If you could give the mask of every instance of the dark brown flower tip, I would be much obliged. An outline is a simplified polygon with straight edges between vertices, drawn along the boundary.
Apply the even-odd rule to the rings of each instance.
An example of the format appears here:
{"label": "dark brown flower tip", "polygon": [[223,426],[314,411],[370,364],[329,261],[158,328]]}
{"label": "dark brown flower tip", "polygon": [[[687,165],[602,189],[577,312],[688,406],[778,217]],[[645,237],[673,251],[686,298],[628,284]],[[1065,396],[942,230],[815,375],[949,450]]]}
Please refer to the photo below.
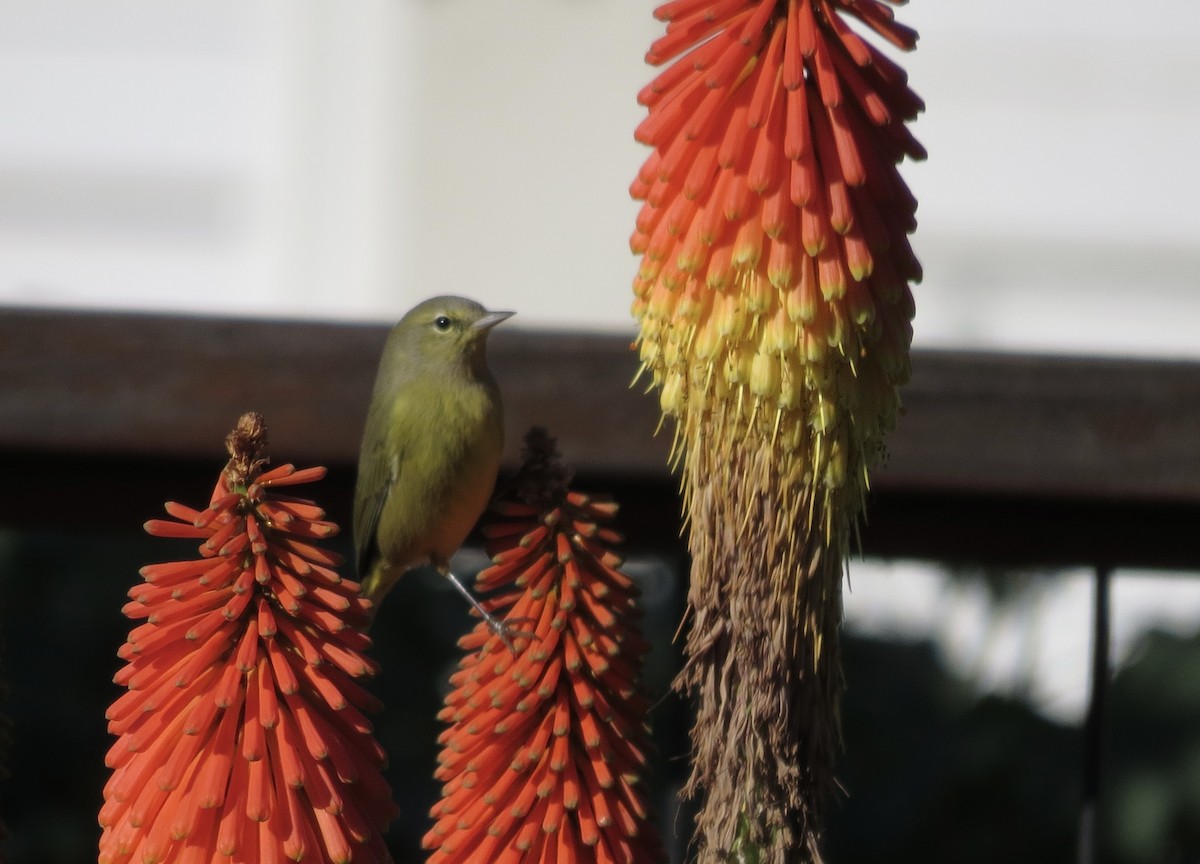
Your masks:
{"label": "dark brown flower tip", "polygon": [[236,426],[226,437],[226,448],[230,458],[226,470],[229,474],[229,485],[233,488],[246,487],[248,478],[258,474],[269,459],[266,455],[267,441],[267,431],[263,416],[256,412],[247,412],[240,417]]}
{"label": "dark brown flower tip", "polygon": [[550,508],[563,499],[567,493],[571,478],[571,471],[563,463],[554,438],[550,436],[546,427],[534,426],[526,433],[522,451],[522,464],[512,484],[515,489],[515,498],[538,510]]}

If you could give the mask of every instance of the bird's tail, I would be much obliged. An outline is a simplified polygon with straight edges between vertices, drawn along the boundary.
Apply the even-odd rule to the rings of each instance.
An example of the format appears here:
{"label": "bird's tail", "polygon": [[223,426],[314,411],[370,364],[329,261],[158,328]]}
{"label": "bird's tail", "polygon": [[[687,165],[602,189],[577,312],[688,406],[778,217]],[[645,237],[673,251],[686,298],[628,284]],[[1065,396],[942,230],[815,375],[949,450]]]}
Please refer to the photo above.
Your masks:
{"label": "bird's tail", "polygon": [[395,584],[401,574],[400,570],[386,566],[384,562],[377,560],[361,583],[360,593],[373,603],[372,616],[376,614],[383,599]]}

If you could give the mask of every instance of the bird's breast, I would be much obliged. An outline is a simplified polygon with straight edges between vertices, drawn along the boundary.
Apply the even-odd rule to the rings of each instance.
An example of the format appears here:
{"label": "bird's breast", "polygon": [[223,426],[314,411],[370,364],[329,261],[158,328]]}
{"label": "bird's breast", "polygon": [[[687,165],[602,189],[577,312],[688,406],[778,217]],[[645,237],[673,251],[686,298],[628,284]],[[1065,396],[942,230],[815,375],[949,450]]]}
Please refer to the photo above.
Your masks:
{"label": "bird's breast", "polygon": [[413,446],[397,440],[398,465],[396,483],[381,514],[379,536],[382,555],[395,565],[407,566],[432,560],[447,560],[461,545],[486,506],[494,490],[503,444],[503,419],[500,405],[493,388],[480,383],[466,388],[450,388],[419,406],[405,405],[406,418],[392,427],[414,433],[433,446]]}

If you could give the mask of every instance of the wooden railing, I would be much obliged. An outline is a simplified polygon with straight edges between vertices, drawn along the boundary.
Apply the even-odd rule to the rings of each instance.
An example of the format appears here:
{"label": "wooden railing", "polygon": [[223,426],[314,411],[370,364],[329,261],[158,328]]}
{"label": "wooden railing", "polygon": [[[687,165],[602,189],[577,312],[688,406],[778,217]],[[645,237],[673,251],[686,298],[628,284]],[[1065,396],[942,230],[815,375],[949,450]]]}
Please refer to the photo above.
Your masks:
{"label": "wooden railing", "polygon": [[[1197,563],[1195,531],[1200,522],[1200,363],[932,351],[916,351],[913,380],[904,390],[905,413],[889,442],[890,460],[875,474],[864,547],[871,554],[1005,564],[1079,563],[1171,567]],[[222,438],[242,411],[255,409],[266,415],[276,458],[331,467],[326,494],[333,514],[344,521],[364,409],[386,326],[61,311],[11,308],[0,310],[0,465],[6,490],[0,496],[0,523],[18,524],[141,521],[184,482],[202,482],[223,459]],[[677,536],[677,483],[666,467],[671,428],[659,432],[657,400],[630,385],[638,363],[627,336],[530,331],[507,325],[494,334],[489,354],[506,399],[510,464],[515,459],[522,431],[533,423],[548,426],[581,480],[621,494],[632,542],[668,542]]]}

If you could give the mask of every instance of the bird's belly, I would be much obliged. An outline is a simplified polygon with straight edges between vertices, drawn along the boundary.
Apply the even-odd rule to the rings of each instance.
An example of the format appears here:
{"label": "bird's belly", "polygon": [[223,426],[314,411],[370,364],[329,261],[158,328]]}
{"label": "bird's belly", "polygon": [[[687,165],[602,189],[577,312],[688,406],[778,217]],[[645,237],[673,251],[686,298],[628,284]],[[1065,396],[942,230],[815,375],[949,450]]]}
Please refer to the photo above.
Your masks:
{"label": "bird's belly", "polygon": [[[410,466],[400,484],[385,505],[378,534],[381,554],[390,566],[402,569],[423,563],[447,561],[462,544],[487,504],[494,490],[502,444],[481,434],[463,450],[453,465],[433,466]],[[444,478],[438,483],[432,478]]]}
{"label": "bird's belly", "polygon": [[429,554],[431,559],[447,561],[462,544],[487,505],[493,493],[499,464],[500,448],[486,444],[480,444],[467,454],[466,462],[441,502],[440,517],[435,519],[428,536]]}

